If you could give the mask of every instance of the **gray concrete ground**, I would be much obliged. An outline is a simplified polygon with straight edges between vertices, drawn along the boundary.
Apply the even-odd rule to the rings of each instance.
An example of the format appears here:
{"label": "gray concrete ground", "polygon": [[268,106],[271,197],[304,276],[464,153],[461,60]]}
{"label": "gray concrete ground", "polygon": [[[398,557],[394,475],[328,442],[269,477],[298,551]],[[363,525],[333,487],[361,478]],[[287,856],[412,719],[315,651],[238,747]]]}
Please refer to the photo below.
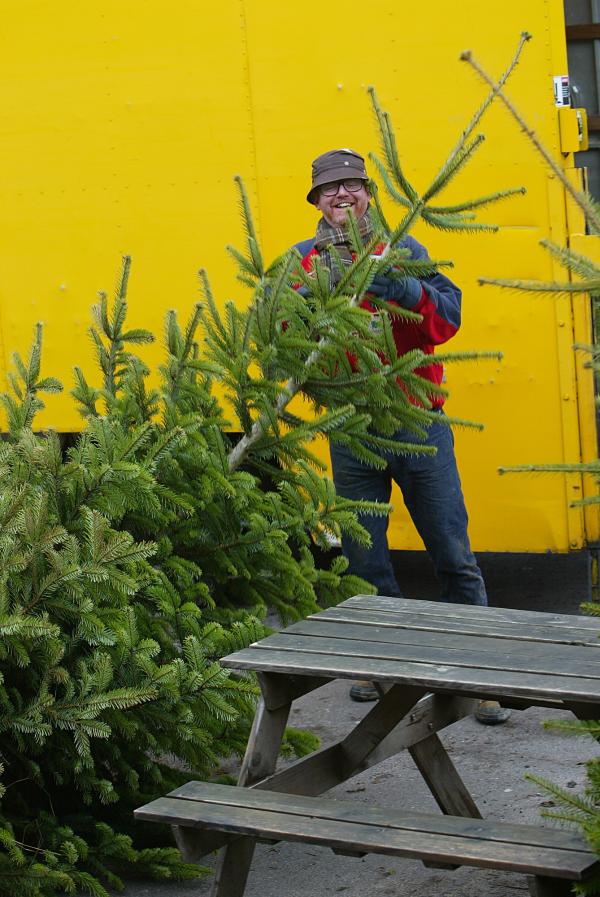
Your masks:
{"label": "gray concrete ground", "polygon": [[[543,720],[560,715],[546,710],[535,709],[514,713],[507,723],[498,727],[485,727],[468,717],[445,730],[441,737],[484,816],[506,821],[538,823],[549,798],[538,786],[524,778],[527,772],[538,774],[577,792],[585,780],[585,760],[597,755],[597,745],[592,739],[571,737],[542,729]],[[257,848],[245,897],[431,897],[482,897],[511,897],[528,894],[524,877],[515,874],[465,868],[454,871],[428,870],[418,862],[369,855],[362,859],[335,856],[331,851],[309,845],[282,844]],[[547,571],[526,556],[516,567],[512,584],[510,570],[499,562],[496,587],[491,558],[486,573],[492,604],[576,613],[581,600],[587,597],[587,561],[576,555],[562,567],[550,558]],[[433,800],[409,756],[401,755],[363,773],[328,794],[337,799],[423,812],[438,812]],[[348,683],[335,682],[299,700],[293,708],[290,724],[312,729],[326,744],[342,736],[371,707],[348,700]],[[209,877],[197,881],[171,885],[144,883],[128,887],[126,897],[209,897],[211,882]],[[407,596],[433,598],[425,560],[416,556],[404,559],[404,588]]]}

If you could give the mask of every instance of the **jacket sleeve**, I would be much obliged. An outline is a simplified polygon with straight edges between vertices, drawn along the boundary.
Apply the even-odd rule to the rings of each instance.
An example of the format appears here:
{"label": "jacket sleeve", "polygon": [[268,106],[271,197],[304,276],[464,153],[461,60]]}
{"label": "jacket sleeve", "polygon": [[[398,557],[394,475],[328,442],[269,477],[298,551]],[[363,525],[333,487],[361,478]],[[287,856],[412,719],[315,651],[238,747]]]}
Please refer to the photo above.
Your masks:
{"label": "jacket sleeve", "polygon": [[[443,344],[458,332],[461,321],[461,304],[462,292],[449,278],[439,272],[421,280],[421,296],[414,305],[410,305],[410,309],[422,315],[422,322],[407,325],[416,328],[423,342],[433,345]],[[425,259],[429,258],[426,248],[412,237],[408,236],[401,244],[410,250],[414,259]]]}

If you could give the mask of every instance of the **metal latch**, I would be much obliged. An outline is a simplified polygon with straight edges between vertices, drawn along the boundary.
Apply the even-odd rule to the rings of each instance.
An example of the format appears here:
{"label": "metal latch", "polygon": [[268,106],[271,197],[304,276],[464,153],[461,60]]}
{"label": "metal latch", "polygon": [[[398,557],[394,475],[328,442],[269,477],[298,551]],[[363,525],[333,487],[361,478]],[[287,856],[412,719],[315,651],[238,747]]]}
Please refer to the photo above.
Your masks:
{"label": "metal latch", "polygon": [[565,106],[558,109],[560,136],[560,145],[562,153],[567,154],[587,150],[589,146],[588,134],[587,113],[584,108],[573,108]]}

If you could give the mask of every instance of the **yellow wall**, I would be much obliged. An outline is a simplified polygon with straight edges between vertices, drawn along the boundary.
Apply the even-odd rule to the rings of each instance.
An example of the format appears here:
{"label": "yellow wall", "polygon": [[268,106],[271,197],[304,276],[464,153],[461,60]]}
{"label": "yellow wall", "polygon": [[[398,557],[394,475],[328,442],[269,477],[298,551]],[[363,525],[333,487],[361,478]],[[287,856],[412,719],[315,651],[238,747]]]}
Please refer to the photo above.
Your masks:
{"label": "yellow wall", "polygon": [[[552,76],[567,72],[562,0],[535,2],[463,0],[459,5],[432,0],[422,9],[393,1],[288,4],[265,0],[223,0],[215,6],[190,0],[83,3],[23,0],[4,9],[0,59],[4,98],[0,110],[0,364],[5,368],[11,351],[28,347],[36,319],[46,321],[44,369],[71,385],[73,363],[92,365],[86,330],[96,290],[110,288],[124,252],[134,256],[130,300],[130,323],[161,332],[165,309],[175,307],[186,313],[197,298],[196,269],[207,267],[219,297],[245,299],[223,247],[242,240],[232,176],[241,173],[249,188],[266,255],[273,256],[314,231],[315,211],[304,201],[312,157],[334,146],[351,146],[366,153],[377,144],[365,87],[373,83],[394,120],[407,172],[419,188],[425,187],[485,91],[458,55],[470,46],[493,73],[502,71],[523,28],[535,34],[509,90],[546,144],[558,153],[558,121],[552,93]],[[476,550],[564,550],[584,544],[582,513],[568,509],[570,499],[582,493],[579,477],[498,476],[499,465],[577,460],[594,435],[579,428],[576,370],[570,348],[576,323],[571,304],[477,287],[477,276],[550,278],[557,273],[537,242],[546,235],[563,241],[567,228],[564,195],[500,106],[489,113],[482,127],[489,139],[466,174],[447,191],[447,199],[468,197],[525,183],[529,194],[490,211],[486,217],[504,226],[499,234],[459,238],[419,228],[415,233],[435,256],[455,259],[454,277],[464,289],[464,325],[452,349],[502,349],[505,360],[448,367],[449,412],[484,422],[485,432],[458,431],[456,441]],[[81,424],[70,400],[53,399],[40,423],[68,431]],[[399,547],[421,547],[400,509],[391,522],[392,541]]]}

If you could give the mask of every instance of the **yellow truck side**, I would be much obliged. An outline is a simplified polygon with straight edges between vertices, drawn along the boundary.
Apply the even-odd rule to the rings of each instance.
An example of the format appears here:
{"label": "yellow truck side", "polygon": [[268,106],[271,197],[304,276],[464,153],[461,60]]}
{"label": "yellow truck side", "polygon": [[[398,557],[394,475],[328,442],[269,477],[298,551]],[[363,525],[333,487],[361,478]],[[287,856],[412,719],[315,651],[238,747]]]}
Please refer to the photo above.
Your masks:
{"label": "yellow truck side", "polygon": [[[198,298],[197,269],[205,266],[220,299],[249,300],[223,247],[242,240],[232,177],[240,173],[248,186],[266,256],[272,257],[315,231],[315,210],[305,202],[312,157],[332,147],[350,146],[364,153],[378,148],[366,87],[372,83],[392,116],[407,174],[422,188],[446,156],[485,90],[458,55],[469,46],[496,75],[504,68],[523,29],[534,35],[509,87],[511,95],[548,147],[571,170],[578,137],[570,110],[557,108],[554,86],[567,72],[564,14],[560,0],[445,3],[433,0],[425,7],[389,1],[285,4],[267,0],[223,0],[216,6],[190,0],[84,3],[23,0],[4,9],[0,59],[5,94],[0,112],[0,367],[5,374],[13,350],[27,351],[37,319],[45,322],[44,370],[71,386],[74,363],[91,370],[92,350],[86,332],[97,289],[110,289],[124,252],[133,255],[129,321],[161,333],[165,311],[175,306],[185,316]],[[523,184],[528,194],[493,208],[486,217],[502,226],[498,233],[463,237],[419,228],[414,232],[434,257],[454,259],[453,277],[464,290],[464,324],[449,348],[457,350],[501,350],[503,361],[448,365],[449,412],[485,424],[483,432],[458,429],[455,438],[476,551],[568,551],[598,539],[598,516],[570,506],[591,487],[578,476],[499,476],[498,467],[525,463],[576,461],[596,456],[593,383],[571,346],[590,339],[589,304],[583,299],[548,299],[478,287],[478,276],[552,279],[563,275],[538,243],[544,237],[581,248],[591,242],[558,181],[549,174],[503,108],[496,106],[481,124],[488,140],[463,176],[447,189],[444,199],[464,199]],[[39,425],[69,432],[82,426],[72,401],[65,395],[50,400]],[[390,531],[392,547],[419,548],[421,544],[396,493]],[[157,346],[147,352],[151,363],[161,355]]]}

